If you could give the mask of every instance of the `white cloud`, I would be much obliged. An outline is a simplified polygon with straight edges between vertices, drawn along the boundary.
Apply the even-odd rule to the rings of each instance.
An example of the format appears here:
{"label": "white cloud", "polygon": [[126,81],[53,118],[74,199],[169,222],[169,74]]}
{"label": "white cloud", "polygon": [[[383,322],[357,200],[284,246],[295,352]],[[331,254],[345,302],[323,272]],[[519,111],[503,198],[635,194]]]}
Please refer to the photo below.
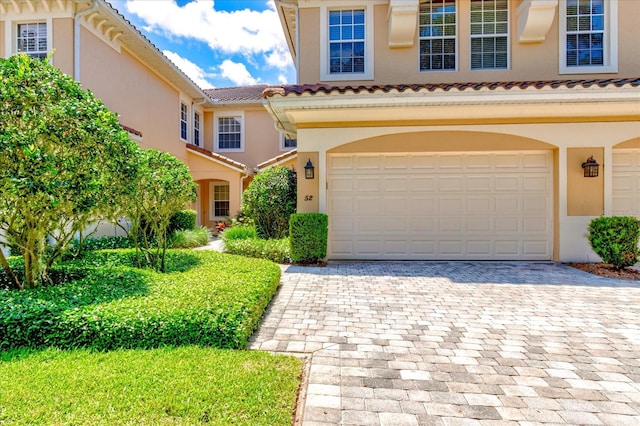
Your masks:
{"label": "white cloud", "polygon": [[238,63],[227,59],[223,61],[219,67],[221,72],[221,76],[231,81],[237,85],[250,85],[257,84],[257,80],[253,78],[243,63]]}
{"label": "white cloud", "polygon": [[174,52],[168,50],[164,50],[163,53],[168,58],[201,88],[205,89],[214,87],[214,85],[207,80],[207,77],[212,77],[212,75],[207,73],[196,64]]}
{"label": "white cloud", "polygon": [[128,12],[136,15],[145,22],[145,29],[172,38],[176,37],[195,40],[206,43],[212,50],[230,54],[240,54],[248,56],[259,54],[268,58],[267,65],[281,69],[291,66],[288,50],[277,13],[272,4],[268,10],[258,11],[247,9],[229,12],[216,10],[214,0],[193,1],[181,7],[173,0],[127,0],[125,7]]}

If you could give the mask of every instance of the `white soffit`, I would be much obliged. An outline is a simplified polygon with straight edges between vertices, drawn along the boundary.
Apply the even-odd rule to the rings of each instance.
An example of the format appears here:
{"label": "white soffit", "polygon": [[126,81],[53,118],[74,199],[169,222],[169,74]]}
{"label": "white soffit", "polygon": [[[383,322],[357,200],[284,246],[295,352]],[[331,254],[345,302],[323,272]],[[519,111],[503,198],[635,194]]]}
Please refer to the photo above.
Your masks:
{"label": "white soffit", "polygon": [[554,20],[558,4],[558,0],[523,0],[517,10],[518,20],[518,41],[521,43],[536,43],[543,42]]}

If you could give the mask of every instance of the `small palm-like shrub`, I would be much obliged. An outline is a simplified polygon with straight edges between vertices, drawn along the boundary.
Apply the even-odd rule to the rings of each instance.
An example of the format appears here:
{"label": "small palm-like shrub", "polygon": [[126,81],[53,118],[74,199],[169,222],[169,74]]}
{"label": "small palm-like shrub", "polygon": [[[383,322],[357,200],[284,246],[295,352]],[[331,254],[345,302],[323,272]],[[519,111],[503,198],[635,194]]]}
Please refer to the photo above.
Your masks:
{"label": "small palm-like shrub", "polygon": [[191,248],[203,246],[207,244],[211,237],[211,233],[209,229],[205,227],[200,227],[192,230],[185,229],[174,231],[169,240],[169,245],[173,248]]}
{"label": "small palm-like shrub", "polygon": [[233,226],[229,228],[226,228],[222,234],[222,239],[226,242],[231,240],[235,240],[251,238],[257,238],[257,233],[255,227],[249,226],[239,225],[241,226]]}
{"label": "small palm-like shrub", "polygon": [[618,269],[624,269],[637,263],[640,252],[638,245],[640,238],[640,220],[634,217],[626,216],[622,217],[618,216],[612,217],[600,217],[591,221],[588,229],[589,233],[588,238],[594,252],[600,256],[604,262],[612,265]]}

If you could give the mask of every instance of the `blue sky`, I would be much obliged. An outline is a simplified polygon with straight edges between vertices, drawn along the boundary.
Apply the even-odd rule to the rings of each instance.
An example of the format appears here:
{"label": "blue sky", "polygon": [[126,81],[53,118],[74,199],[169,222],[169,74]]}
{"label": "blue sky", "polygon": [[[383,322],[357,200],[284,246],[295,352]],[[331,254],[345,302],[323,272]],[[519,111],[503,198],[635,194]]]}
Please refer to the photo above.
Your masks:
{"label": "blue sky", "polygon": [[239,86],[254,84],[276,84],[295,83],[295,72],[275,7],[272,0],[108,0],[113,6],[130,21],[188,76],[203,88]]}

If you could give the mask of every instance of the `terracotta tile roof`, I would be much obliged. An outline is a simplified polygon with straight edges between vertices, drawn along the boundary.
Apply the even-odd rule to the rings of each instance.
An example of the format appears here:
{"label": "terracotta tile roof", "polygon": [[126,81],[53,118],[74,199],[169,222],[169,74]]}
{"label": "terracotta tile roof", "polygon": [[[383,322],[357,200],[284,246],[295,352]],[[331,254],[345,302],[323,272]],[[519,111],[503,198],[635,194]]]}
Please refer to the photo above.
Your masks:
{"label": "terracotta tile roof", "polygon": [[241,103],[242,102],[261,102],[263,92],[269,85],[253,85],[251,86],[246,86],[222,88],[206,89],[205,92],[213,101],[222,103],[229,102]]}
{"label": "terracotta tile roof", "polygon": [[140,137],[143,137],[142,132],[139,131],[135,129],[121,124],[122,129],[133,135]]}
{"label": "terracotta tile roof", "polygon": [[282,163],[291,159],[297,156],[297,148],[287,152],[273,158],[265,161],[257,165],[256,167],[259,171]]}
{"label": "terracotta tile roof", "polygon": [[408,91],[418,92],[425,90],[429,92],[458,90],[458,91],[487,89],[491,90],[500,89],[508,90],[533,88],[538,89],[549,88],[554,89],[563,87],[567,88],[582,87],[587,88],[593,86],[603,87],[612,86],[620,87],[626,85],[634,87],[640,86],[640,77],[635,78],[611,79],[577,80],[526,81],[522,82],[471,82],[465,83],[415,84],[342,86],[335,86],[320,84],[291,85],[268,87],[263,91],[262,96],[266,98],[276,95],[286,96],[292,94],[297,95],[308,94],[313,95],[320,94],[330,94],[351,92],[356,93],[387,93],[394,91],[402,93]]}
{"label": "terracotta tile roof", "polygon": [[247,166],[242,163],[233,160],[229,158],[219,154],[212,152],[200,147],[190,144],[186,144],[187,150],[191,150],[228,165],[235,169],[239,169],[245,171],[248,169]]}

